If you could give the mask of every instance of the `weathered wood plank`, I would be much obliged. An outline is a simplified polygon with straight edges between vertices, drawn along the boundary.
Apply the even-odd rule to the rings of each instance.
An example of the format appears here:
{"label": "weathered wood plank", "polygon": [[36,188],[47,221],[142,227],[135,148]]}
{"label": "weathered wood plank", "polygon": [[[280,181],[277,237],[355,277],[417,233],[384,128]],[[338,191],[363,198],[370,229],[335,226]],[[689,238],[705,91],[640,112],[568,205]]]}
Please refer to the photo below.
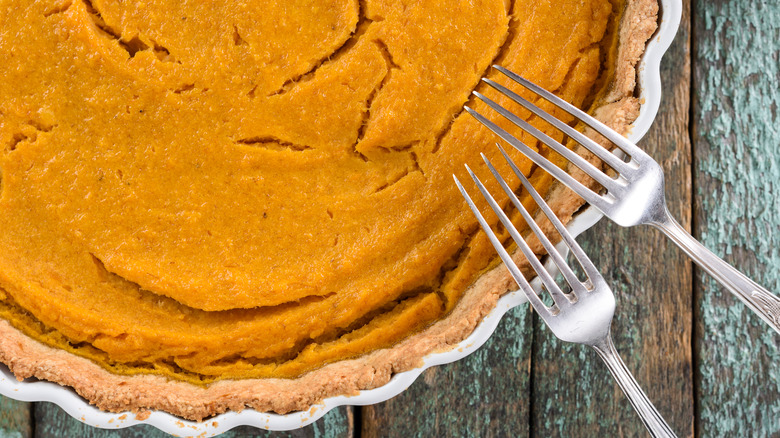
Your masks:
{"label": "weathered wood plank", "polygon": [[0,438],[27,438],[31,436],[32,427],[30,411],[31,413],[31,408],[29,403],[20,402],[0,396]]}
{"label": "weathered wood plank", "polygon": [[[579,240],[612,287],[617,299],[617,309],[612,331],[618,351],[645,391],[678,435],[693,436],[693,382],[691,349],[692,327],[692,269],[688,258],[659,232],[648,227],[624,229],[604,220]],[[606,368],[594,352],[584,347],[560,343],[538,319],[534,331],[532,431],[534,436],[646,436],[644,427]],[[686,1],[686,6],[679,34],[663,62],[662,72],[664,95],[661,109],[654,126],[640,145],[663,165],[667,184],[666,193],[670,209],[683,225],[690,226],[691,200],[690,146],[688,128],[690,73],[690,2]]]}
{"label": "weathered wood plank", "polygon": [[290,438],[306,438],[310,437],[321,438],[352,438],[355,432],[354,413],[354,407],[342,407],[329,412],[321,419],[312,425],[302,429],[288,432],[269,432],[250,427],[240,427],[219,436],[222,438],[244,438],[257,437]]}
{"label": "weathered wood plank", "polygon": [[[93,438],[165,438],[170,436],[151,426],[135,426],[124,429],[112,430],[98,429],[84,424],[74,419],[55,405],[48,403],[36,403],[34,410],[35,422],[34,437],[39,438],[70,438],[74,437]],[[344,438],[353,436],[354,425],[352,409],[343,407],[332,411],[312,426],[292,432],[276,433],[250,427],[240,427],[220,435],[223,438],[265,437],[294,438],[314,437]]]}
{"label": "weathered wood plank", "polygon": [[[780,9],[775,2],[715,1],[695,1],[693,54],[694,64],[693,132],[695,165],[695,233],[703,243],[770,290],[780,291],[780,133],[778,126],[780,64]],[[704,273],[697,270],[695,286],[698,310],[695,348],[699,359],[698,389],[699,409],[698,431],[703,436],[780,436],[780,336],[773,333],[750,311]]]}
{"label": "weathered wood plank", "polygon": [[526,305],[509,312],[502,320],[496,332],[486,344],[472,355],[456,363],[430,369],[404,393],[387,402],[362,409],[362,437],[458,436],[505,437],[528,437],[529,379],[531,335],[531,315]]}
{"label": "weathered wood plank", "polygon": [[35,425],[33,434],[37,438],[49,438],[72,437],[95,438],[109,437],[114,438],[162,438],[170,436],[150,426],[141,426],[117,430],[104,430],[91,427],[71,417],[57,406],[50,403],[35,403],[33,412]]}

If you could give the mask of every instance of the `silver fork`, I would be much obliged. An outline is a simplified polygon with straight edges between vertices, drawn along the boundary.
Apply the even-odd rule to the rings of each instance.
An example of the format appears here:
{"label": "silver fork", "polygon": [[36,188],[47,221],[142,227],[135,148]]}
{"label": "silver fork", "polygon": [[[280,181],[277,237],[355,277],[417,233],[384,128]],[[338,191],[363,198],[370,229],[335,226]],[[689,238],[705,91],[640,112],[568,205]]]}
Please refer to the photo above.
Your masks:
{"label": "silver fork", "polygon": [[555,335],[563,341],[591,346],[601,357],[653,437],[675,437],[674,433],[647,397],[621,359],[612,342],[610,330],[615,308],[615,299],[613,293],[596,268],[561,222],[499,144],[501,152],[526,189],[556,229],[583,269],[587,277],[586,282],[581,282],[508,185],[484,154],[482,156],[494,176],[540,241],[570,287],[571,293],[565,294],[539,260],[499,205],[471,169],[465,166],[482,194],[528,260],[554,302],[552,307],[546,306],[520,271],[505,248],[498,239],[458,179],[453,175],[460,191],[513,277],[533,307]]}
{"label": "silver fork", "polygon": [[[494,101],[475,91],[474,95],[511,122],[557,152],[601,185],[607,192],[600,194],[590,189],[484,116],[466,106],[466,111],[504,140],[520,151],[619,225],[627,227],[642,224],[648,224],[664,232],[701,267],[741,300],[777,332],[780,333],[780,299],[721,259],[692,237],[670,214],[665,201],[663,171],[659,164],[637,146],[616,132],[592,117],[549,92],[503,67],[495,65],[493,67],[515,82],[530,90],[587,125],[617,146],[616,153],[611,152],[586,136],[507,88],[487,78],[483,78],[484,82],[559,130],[584,147],[604,162],[618,174],[616,178],[611,177],[574,152],[534,127]],[[628,160],[621,159],[618,154],[624,154]]]}

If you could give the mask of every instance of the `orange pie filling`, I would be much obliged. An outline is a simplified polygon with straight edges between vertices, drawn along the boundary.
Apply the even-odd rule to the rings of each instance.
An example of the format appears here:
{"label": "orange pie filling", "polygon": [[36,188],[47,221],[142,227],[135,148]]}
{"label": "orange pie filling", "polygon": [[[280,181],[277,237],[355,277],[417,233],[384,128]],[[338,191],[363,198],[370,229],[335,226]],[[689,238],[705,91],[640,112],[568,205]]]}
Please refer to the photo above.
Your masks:
{"label": "orange pie filling", "polygon": [[[403,1],[314,0],[219,2],[88,0],[43,1],[1,0],[0,9],[0,161],[2,188],[0,218],[0,316],[35,340],[86,357],[118,374],[154,373],[199,384],[221,379],[295,377],[325,364],[393,345],[449,313],[469,285],[495,261],[494,253],[453,184],[452,173],[463,176],[463,162],[482,171],[480,151],[500,163],[493,135],[460,110],[492,63],[500,63],[583,108],[593,107],[613,75],[618,25],[624,6],[619,0],[471,0]],[[513,156],[541,191],[548,192],[552,181],[516,152]],[[479,111],[490,113],[479,101],[469,103]],[[539,145],[517,132],[531,146]]]}

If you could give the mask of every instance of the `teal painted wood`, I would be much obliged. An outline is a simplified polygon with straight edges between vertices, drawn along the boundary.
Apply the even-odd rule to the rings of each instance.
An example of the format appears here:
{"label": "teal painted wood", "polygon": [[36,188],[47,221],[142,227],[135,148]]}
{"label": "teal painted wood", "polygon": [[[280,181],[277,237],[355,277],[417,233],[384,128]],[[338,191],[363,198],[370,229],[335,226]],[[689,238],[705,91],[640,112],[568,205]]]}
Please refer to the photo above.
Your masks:
{"label": "teal painted wood", "polygon": [[528,437],[530,395],[529,376],[531,345],[531,314],[525,305],[511,311],[504,317],[495,333],[488,342],[473,354],[456,363],[429,369],[405,392],[389,401],[362,409],[362,437],[459,437],[463,436],[496,437]]}
{"label": "teal painted wood", "polygon": [[264,431],[251,427],[240,427],[221,435],[220,438],[248,438],[252,437],[285,438],[350,438],[354,436],[355,426],[353,413],[355,408],[342,408],[331,411],[318,421],[312,425],[302,429],[288,432],[270,432]]}
{"label": "teal painted wood", "polygon": [[[34,437],[39,438],[165,438],[171,436],[150,426],[135,426],[124,429],[110,430],[93,428],[74,419],[55,405],[48,403],[37,403],[34,408],[35,424]],[[344,438],[353,436],[353,417],[351,408],[343,407],[332,411],[313,425],[306,428],[290,432],[276,433],[250,427],[240,427],[219,436],[225,438],[269,437],[280,438]],[[0,438],[4,438],[0,433]]]}
{"label": "teal painted wood", "polygon": [[30,411],[30,404],[17,401],[0,396],[0,438],[27,438],[31,436],[32,426]]}
{"label": "teal painted wood", "polygon": [[[694,97],[695,205],[696,233],[702,242],[770,290],[780,292],[780,146],[778,109],[780,103],[780,9],[776,2],[730,0],[696,1],[694,20]],[[697,274],[698,338],[695,346],[699,359],[699,416],[698,429],[701,436],[780,436],[780,336],[769,331],[761,321],[705,274]]]}
{"label": "teal painted wood", "polygon": [[170,436],[148,426],[142,426],[125,429],[111,430],[98,429],[84,424],[68,415],[57,406],[50,403],[35,403],[33,412],[35,423],[34,436],[44,438],[76,437],[83,438],[162,438]]}
{"label": "teal painted wood", "polygon": [[[648,227],[625,229],[604,220],[578,239],[616,293],[617,307],[612,331],[617,349],[649,397],[679,436],[692,436],[694,432],[694,402],[691,341],[692,337],[692,266],[687,257],[658,231]],[[532,431],[534,436],[646,436],[645,428],[597,355],[587,347],[565,344],[557,340],[542,322],[536,320],[534,330]],[[667,199],[671,211],[682,224],[689,226],[691,218],[691,156],[688,127],[690,88],[690,2],[686,1],[680,31],[661,65],[665,98],[653,128],[639,145],[663,165],[665,173]]]}

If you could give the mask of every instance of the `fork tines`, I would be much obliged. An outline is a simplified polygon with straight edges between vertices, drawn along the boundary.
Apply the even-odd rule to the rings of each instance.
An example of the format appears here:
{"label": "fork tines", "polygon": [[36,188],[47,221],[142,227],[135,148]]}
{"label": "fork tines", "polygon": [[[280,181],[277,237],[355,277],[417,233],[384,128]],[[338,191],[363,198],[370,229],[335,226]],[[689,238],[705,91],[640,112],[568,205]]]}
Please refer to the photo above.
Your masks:
{"label": "fork tines", "polygon": [[541,243],[572,289],[570,295],[565,294],[545,268],[503,210],[472,170],[466,165],[468,171],[482,194],[529,262],[555,303],[552,308],[547,307],[536,294],[496,235],[458,179],[454,177],[456,184],[488,237],[519,286],[537,311],[548,310],[555,315],[577,300],[577,295],[589,291],[591,283],[602,278],[599,272],[541,196],[498,143],[498,148],[516,176],[520,179],[522,185],[531,196],[544,214],[550,221],[583,269],[588,279],[587,283],[582,283],[518,198],[511,188],[486,156],[482,154],[483,159],[499,184]]}
{"label": "fork tines", "polygon": [[[476,91],[472,93],[499,114],[562,156],[597,182],[609,193],[618,197],[625,189],[625,177],[633,176],[639,165],[637,158],[643,156],[644,152],[620,135],[589,115],[551,93],[516,74],[498,65],[492,66],[508,78],[568,113],[606,138],[631,160],[625,161],[617,155],[506,87],[488,78],[481,79],[484,83],[545,121],[588,150],[623,177],[613,178],[573,151],[519,117],[495,101]],[[472,108],[464,107],[464,109],[501,138],[526,155],[534,162],[593,204],[600,208],[611,202],[612,196],[602,196],[596,193],[489,119]]]}

